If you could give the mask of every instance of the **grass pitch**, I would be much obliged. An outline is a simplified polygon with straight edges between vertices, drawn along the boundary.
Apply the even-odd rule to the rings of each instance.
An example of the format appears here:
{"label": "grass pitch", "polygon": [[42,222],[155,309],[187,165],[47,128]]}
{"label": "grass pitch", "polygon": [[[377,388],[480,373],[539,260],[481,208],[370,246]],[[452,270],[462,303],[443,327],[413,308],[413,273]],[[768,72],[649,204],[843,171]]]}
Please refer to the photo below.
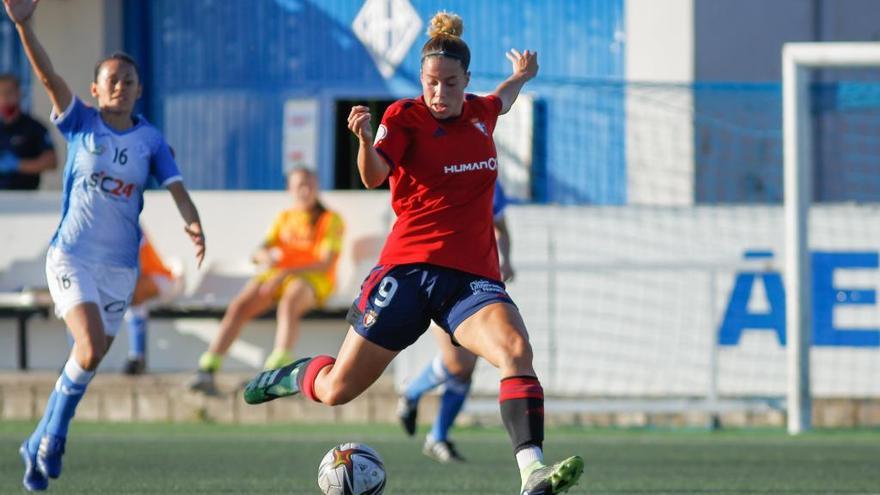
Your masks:
{"label": "grass pitch", "polygon": [[[138,425],[73,423],[62,478],[50,483],[50,494],[320,494],[316,484],[318,461],[331,446],[346,441],[363,441],[378,450],[385,460],[388,476],[387,494],[517,494],[519,483],[507,435],[499,428],[467,428],[455,430],[453,436],[469,463],[444,467],[420,454],[422,436],[408,439],[395,425],[329,426],[227,426],[204,424],[178,425]],[[576,453],[586,458],[585,476],[571,494],[880,494],[880,430],[819,431],[793,439],[778,430],[709,432],[697,431],[603,430],[560,428],[547,431],[546,454],[551,461]],[[16,449],[32,427],[33,423],[0,422],[0,494],[21,494],[21,464]]]}

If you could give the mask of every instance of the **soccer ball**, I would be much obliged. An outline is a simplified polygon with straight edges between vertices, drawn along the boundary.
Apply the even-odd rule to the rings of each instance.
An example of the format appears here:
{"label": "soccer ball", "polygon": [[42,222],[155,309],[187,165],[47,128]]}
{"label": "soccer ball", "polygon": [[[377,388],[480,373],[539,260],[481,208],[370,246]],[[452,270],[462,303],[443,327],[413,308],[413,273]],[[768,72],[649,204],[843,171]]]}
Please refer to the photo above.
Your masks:
{"label": "soccer ball", "polygon": [[324,495],[381,495],[385,489],[386,475],[383,462],[377,452],[366,445],[358,443],[346,443],[333,447],[323,458],[319,466],[318,485]]}

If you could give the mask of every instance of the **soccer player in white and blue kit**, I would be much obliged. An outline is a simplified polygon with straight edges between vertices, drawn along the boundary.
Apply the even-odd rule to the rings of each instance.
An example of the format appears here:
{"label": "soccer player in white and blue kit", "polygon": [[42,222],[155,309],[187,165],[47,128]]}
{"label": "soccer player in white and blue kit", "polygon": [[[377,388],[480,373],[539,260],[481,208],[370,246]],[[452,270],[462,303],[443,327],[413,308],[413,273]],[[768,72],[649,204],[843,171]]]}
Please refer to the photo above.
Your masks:
{"label": "soccer player in white and blue kit", "polygon": [[138,273],[138,254],[141,235],[137,220],[143,205],[143,192],[151,176],[170,191],[186,224],[185,229],[195,246],[197,259],[200,265],[205,253],[205,242],[198,213],[185,188],[169,147],[158,130],[140,116],[133,115],[134,106],[141,93],[137,68],[130,56],[115,54],[97,63],[90,94],[97,99],[97,108],[87,106],[72,94],[67,84],[56,72],[32,29],[30,20],[37,4],[37,0],[4,0],[6,11],[13,21],[35,73],[46,88],[53,106],[52,119],[68,142],[68,157],[63,176],[63,197],[61,222],[51,242],[46,265],[49,287],[58,316],[63,318],[74,339],[74,346],[47,404],[43,417],[32,435],[22,444],[20,451],[25,467],[23,485],[30,491],[46,490],[49,479],[60,476],[68,428],[77,406],[114,337],[132,297]]}

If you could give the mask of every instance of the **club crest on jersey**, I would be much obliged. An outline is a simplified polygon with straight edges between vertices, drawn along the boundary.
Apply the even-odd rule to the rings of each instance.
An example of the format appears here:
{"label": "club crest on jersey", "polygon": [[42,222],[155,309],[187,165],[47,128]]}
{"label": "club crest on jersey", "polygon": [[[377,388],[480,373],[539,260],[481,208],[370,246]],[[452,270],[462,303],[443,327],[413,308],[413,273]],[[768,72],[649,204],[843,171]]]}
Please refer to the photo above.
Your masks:
{"label": "club crest on jersey", "polygon": [[370,327],[376,322],[378,317],[378,313],[373,309],[369,309],[364,315],[363,319],[363,323],[365,327]]}
{"label": "club crest on jersey", "polygon": [[388,133],[387,127],[383,125],[380,125],[377,129],[375,138],[373,144],[376,145],[386,137]]}
{"label": "club crest on jersey", "polygon": [[486,136],[488,137],[489,135],[487,128],[483,122],[475,118],[471,120],[471,121],[474,126],[475,127]]}
{"label": "club crest on jersey", "polygon": [[90,153],[94,155],[102,155],[106,150],[106,146],[97,142],[95,138],[98,137],[105,137],[108,135],[104,134],[92,135],[84,134],[82,138],[83,147]]}

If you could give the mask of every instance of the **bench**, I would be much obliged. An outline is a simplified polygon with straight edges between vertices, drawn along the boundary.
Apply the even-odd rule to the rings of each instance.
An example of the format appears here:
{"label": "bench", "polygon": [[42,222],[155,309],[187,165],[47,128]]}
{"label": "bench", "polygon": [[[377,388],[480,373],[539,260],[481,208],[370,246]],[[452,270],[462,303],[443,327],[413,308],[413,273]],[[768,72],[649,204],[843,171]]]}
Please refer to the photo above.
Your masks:
{"label": "bench", "polygon": [[[255,272],[248,259],[277,213],[290,203],[285,192],[229,191],[196,191],[191,194],[201,214],[207,237],[207,259],[201,270],[195,266],[192,246],[183,232],[182,223],[168,192],[152,190],[146,194],[142,221],[159,253],[167,260],[177,258],[185,278],[183,294],[170,303],[150,308],[151,317],[160,319],[221,318],[231,300]],[[57,225],[59,213],[59,193],[42,192],[34,193],[2,192],[0,196],[0,239],[4,248],[0,253],[0,318],[16,320],[17,368],[28,369],[28,322],[35,316],[49,317],[53,311],[45,280],[45,256],[47,240]],[[306,314],[307,319],[340,319],[344,317],[364,278],[377,260],[392,217],[386,192],[329,191],[322,194],[322,202],[341,215],[346,225],[346,233],[337,269],[337,287],[323,308]],[[269,311],[261,318],[274,318],[274,311]]]}

